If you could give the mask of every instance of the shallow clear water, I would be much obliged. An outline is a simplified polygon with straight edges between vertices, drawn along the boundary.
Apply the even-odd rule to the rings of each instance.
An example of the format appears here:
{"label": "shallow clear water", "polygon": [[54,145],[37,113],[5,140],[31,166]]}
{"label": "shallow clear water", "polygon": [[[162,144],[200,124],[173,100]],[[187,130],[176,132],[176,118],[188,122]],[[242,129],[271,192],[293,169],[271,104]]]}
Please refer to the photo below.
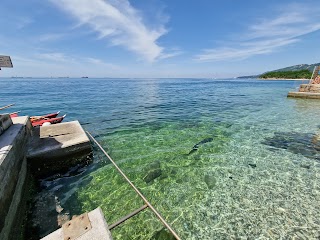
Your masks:
{"label": "shallow clear water", "polygon": [[[281,238],[316,239],[320,236],[320,184],[320,144],[316,138],[319,130],[320,100],[286,99],[287,92],[298,86],[299,82],[285,81],[233,80],[185,79],[0,79],[0,105],[17,104],[10,111],[22,110],[21,115],[37,115],[58,110],[67,114],[66,121],[78,119],[86,130],[90,131],[129,177],[180,235],[182,239],[277,239]],[[92,164],[65,174],[41,181],[41,190],[34,199],[33,226],[42,236],[56,229],[57,201],[64,209],[61,214],[73,215],[92,210],[99,206],[103,209],[107,222],[110,224],[144,204],[101,153],[94,147],[94,160]],[[162,224],[147,210],[112,231],[114,239],[160,239]],[[49,218],[53,219],[49,225],[42,224]]]}

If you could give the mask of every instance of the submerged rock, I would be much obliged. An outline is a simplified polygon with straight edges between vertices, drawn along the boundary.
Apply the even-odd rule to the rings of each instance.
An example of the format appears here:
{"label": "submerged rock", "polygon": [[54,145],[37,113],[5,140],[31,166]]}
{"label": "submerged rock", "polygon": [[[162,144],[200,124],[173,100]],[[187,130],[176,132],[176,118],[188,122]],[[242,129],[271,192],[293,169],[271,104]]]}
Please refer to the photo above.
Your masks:
{"label": "submerged rock", "polygon": [[161,169],[156,169],[149,171],[147,175],[143,178],[146,183],[149,183],[155,179],[161,176],[162,172]]}
{"label": "submerged rock", "polygon": [[155,179],[161,176],[162,174],[161,166],[159,161],[155,161],[148,165],[145,170],[147,172],[143,179],[146,183],[150,183],[151,182]]}
{"label": "submerged rock", "polygon": [[157,169],[161,167],[160,164],[160,162],[159,161],[155,161],[151,163],[147,166],[146,170],[147,169],[148,170],[152,170]]}
{"label": "submerged rock", "polygon": [[204,139],[198,143],[194,145],[192,149],[189,153],[189,155],[193,153],[198,150],[199,146],[200,146],[206,143],[214,141],[213,140],[213,138],[207,138],[205,139]]}
{"label": "submerged rock", "polygon": [[213,189],[216,185],[216,178],[211,174],[206,174],[204,178],[204,180],[207,185],[209,189]]}
{"label": "submerged rock", "polygon": [[151,238],[151,240],[174,240],[175,238],[169,231],[164,228],[162,228],[162,229],[156,232],[155,233]]}
{"label": "submerged rock", "polygon": [[306,169],[310,169],[311,167],[311,166],[306,164],[302,164],[299,166]]}
{"label": "submerged rock", "polygon": [[258,166],[254,163],[249,163],[248,165],[252,168],[256,168]]}
{"label": "submerged rock", "polygon": [[273,137],[267,138],[261,143],[271,146],[275,148],[282,149],[286,149],[286,150],[295,154],[300,154],[308,158],[313,159],[320,161],[320,141],[319,136],[309,133],[300,133],[294,132],[290,133],[282,132],[276,132]]}

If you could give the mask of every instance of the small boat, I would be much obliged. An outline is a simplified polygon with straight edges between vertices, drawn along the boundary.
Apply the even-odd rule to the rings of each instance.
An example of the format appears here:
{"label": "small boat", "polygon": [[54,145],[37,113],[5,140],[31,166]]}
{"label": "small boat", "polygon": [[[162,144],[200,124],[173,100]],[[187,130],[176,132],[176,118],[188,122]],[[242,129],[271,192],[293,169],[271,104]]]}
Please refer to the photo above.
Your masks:
{"label": "small boat", "polygon": [[[53,118],[57,117],[60,112],[60,111],[57,112],[48,114],[41,116],[31,116],[30,119],[31,122],[37,120],[47,118]],[[18,117],[18,114],[20,111],[16,112],[14,112],[9,114],[11,118]]]}
{"label": "small boat", "polygon": [[48,118],[56,118],[60,112],[59,110],[58,112],[54,113],[52,113],[40,116],[31,116],[30,118],[31,122],[41,119]]}
{"label": "small boat", "polygon": [[59,123],[63,121],[63,119],[67,116],[65,115],[61,117],[46,118],[42,118],[34,120],[31,122],[33,127],[41,126],[45,123],[47,123],[54,124]]}
{"label": "small boat", "polygon": [[14,112],[9,114],[11,118],[18,117],[18,113],[21,111],[16,111],[18,112]]}

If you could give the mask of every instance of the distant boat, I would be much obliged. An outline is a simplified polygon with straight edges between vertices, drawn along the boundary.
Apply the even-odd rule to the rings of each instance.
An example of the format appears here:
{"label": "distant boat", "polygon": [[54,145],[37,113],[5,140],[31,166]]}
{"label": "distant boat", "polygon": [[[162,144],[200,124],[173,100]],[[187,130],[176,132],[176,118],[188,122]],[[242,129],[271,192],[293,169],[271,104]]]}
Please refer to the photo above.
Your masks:
{"label": "distant boat", "polygon": [[88,78],[88,76],[84,76],[81,78]]}

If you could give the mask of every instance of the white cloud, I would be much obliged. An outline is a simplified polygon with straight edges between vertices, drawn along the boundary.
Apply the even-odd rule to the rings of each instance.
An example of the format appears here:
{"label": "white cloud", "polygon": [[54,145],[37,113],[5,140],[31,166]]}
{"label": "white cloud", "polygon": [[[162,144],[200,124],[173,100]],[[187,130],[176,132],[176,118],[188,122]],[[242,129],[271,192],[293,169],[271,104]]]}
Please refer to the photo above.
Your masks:
{"label": "white cloud", "polygon": [[50,1],[77,19],[80,25],[84,24],[90,26],[95,31],[99,33],[99,38],[108,38],[112,44],[117,46],[121,46],[141,56],[146,60],[151,62],[161,57],[164,51],[164,48],[158,45],[157,40],[163,35],[168,32],[162,24],[158,28],[150,29],[145,25],[142,18],[137,10],[133,8],[127,0],[52,0]]}
{"label": "white cloud", "polygon": [[259,22],[248,27],[248,31],[241,37],[239,36],[240,41],[238,42],[229,43],[229,47],[223,47],[203,50],[202,54],[197,54],[196,59],[200,61],[240,60],[245,59],[257,55],[270,53],[275,51],[282,47],[298,42],[302,36],[316,31],[320,30],[320,8],[310,8],[295,4],[294,4],[281,8],[284,9],[278,16],[273,17],[268,14],[268,18],[257,21]]}

